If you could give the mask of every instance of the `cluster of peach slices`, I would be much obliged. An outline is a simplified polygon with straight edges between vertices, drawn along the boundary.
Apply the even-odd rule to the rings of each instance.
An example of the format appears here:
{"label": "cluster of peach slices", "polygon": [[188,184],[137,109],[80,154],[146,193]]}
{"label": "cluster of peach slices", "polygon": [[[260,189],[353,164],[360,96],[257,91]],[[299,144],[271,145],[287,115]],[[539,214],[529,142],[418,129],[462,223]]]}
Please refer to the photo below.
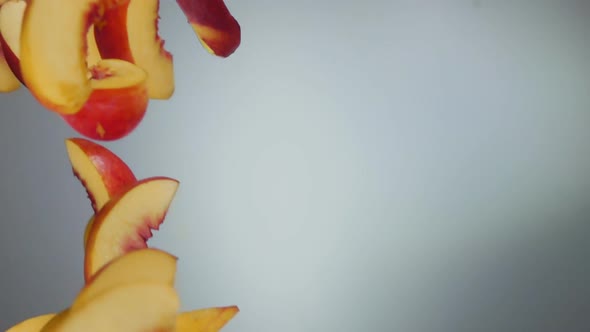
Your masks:
{"label": "cluster of peach slices", "polygon": [[84,272],[85,284],[68,308],[60,312],[41,315],[26,320],[10,328],[7,332],[144,332],[148,331],[169,332],[215,332],[220,330],[240,311],[235,305],[180,311],[180,299],[174,287],[178,258],[164,250],[148,247],[147,241],[163,221],[178,187],[179,181],[165,177],[154,177],[138,180],[126,163],[105,147],[82,138],[71,138],[66,140],[66,147],[74,173],[84,186],[92,203],[93,216],[87,225],[84,237],[85,256],[84,261]]}
{"label": "cluster of peach slices", "polygon": [[[164,49],[164,42],[158,33],[159,0],[0,0],[0,92],[13,92],[23,84],[41,105],[59,115],[77,132],[91,139],[107,141],[119,139],[131,133],[141,122],[151,99],[169,100],[175,89],[172,53]],[[240,25],[230,13],[223,0],[176,0],[204,48],[211,54],[224,58],[229,56],[238,48],[241,38]]]}

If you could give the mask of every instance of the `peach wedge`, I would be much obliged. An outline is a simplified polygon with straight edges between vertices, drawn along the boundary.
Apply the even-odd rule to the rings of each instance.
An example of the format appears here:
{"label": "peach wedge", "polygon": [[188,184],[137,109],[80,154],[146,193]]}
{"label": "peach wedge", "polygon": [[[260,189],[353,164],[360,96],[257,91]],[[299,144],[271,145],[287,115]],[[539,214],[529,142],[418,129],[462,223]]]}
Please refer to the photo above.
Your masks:
{"label": "peach wedge", "polygon": [[122,285],[108,290],[95,297],[84,305],[79,307],[66,309],[52,319],[40,330],[44,332],[102,332],[106,331],[113,332],[174,331],[175,321],[180,302],[178,295],[173,287],[157,283],[142,282]]}
{"label": "peach wedge", "polygon": [[20,47],[19,46],[20,30],[23,14],[26,7],[26,2],[22,0],[16,1],[8,1],[0,6],[0,91],[5,92],[10,92],[20,88],[22,81],[19,64],[18,56]]}
{"label": "peach wedge", "polygon": [[52,319],[57,315],[54,314],[45,314],[41,315],[27,319],[21,322],[6,330],[6,332],[38,332]]}
{"label": "peach wedge", "polygon": [[241,28],[238,22],[231,14],[223,0],[175,0],[185,15],[197,36],[202,44],[209,53],[222,57],[228,57],[236,51],[240,44],[241,40]]}
{"label": "peach wedge", "polygon": [[80,307],[91,301],[95,297],[112,288],[127,284],[145,282],[149,282],[160,283],[165,285],[174,286],[176,271],[177,257],[176,257],[162,250],[146,248],[133,251],[112,260],[97,272],[91,283],[87,284],[80,292],[72,304],[72,308]]}
{"label": "peach wedge", "polygon": [[13,72],[8,63],[2,49],[3,49],[2,45],[4,44],[2,40],[0,40],[0,92],[6,93],[11,92],[18,90],[21,86],[20,82]]}
{"label": "peach wedge", "polygon": [[80,181],[87,193],[91,203],[93,211],[96,213],[113,197],[123,193],[123,192],[138,180],[130,168],[123,160],[110,150],[99,144],[83,138],[67,138],[65,142],[67,154],[74,174]]}
{"label": "peach wedge", "polygon": [[153,177],[139,181],[121,195],[112,199],[93,217],[92,226],[88,233],[85,249],[84,273],[86,282],[90,282],[95,273],[111,260],[131,251],[146,248],[148,239],[152,238],[152,230],[157,230],[163,222],[172,201],[179,185],[179,181],[165,177]]}
{"label": "peach wedge", "polygon": [[228,306],[224,307],[215,307],[195,310],[182,313],[178,315],[176,323],[176,332],[192,332],[196,331],[209,332],[218,332],[239,312],[239,308],[236,306]]}
{"label": "peach wedge", "polygon": [[[16,78],[22,83],[24,83],[22,77],[20,67],[20,39],[23,19],[27,4],[26,0],[8,0],[0,8],[0,41],[2,45],[0,52],[5,54],[7,64],[12,70]],[[101,59],[95,40],[93,33],[87,33],[87,62],[89,67],[96,65]]]}

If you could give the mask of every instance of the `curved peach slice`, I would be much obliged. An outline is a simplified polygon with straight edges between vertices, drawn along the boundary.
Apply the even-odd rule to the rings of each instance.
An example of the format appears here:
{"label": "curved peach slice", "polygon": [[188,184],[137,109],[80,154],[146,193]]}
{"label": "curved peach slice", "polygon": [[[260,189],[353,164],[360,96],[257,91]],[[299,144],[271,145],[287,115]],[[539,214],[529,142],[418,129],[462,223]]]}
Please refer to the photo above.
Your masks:
{"label": "curved peach slice", "polygon": [[157,283],[134,283],[113,288],[95,297],[85,305],[63,311],[52,319],[42,328],[41,332],[102,332],[106,331],[115,332],[173,331],[177,312],[180,306],[178,294],[172,287]]}
{"label": "curved peach slice", "polygon": [[74,174],[80,181],[87,192],[95,214],[113,197],[123,193],[128,188],[138,181],[130,168],[123,160],[110,150],[103,146],[83,138],[69,138],[65,140],[66,149]]}
{"label": "curved peach slice", "polygon": [[87,55],[86,60],[88,68],[91,68],[97,65],[102,58],[98,49],[94,33],[94,24],[88,30],[86,38],[86,51]]}
{"label": "curved peach slice", "polygon": [[112,288],[126,284],[144,282],[149,282],[160,283],[165,285],[174,286],[176,270],[177,257],[170,254],[162,250],[145,248],[133,251],[114,259],[108,263],[95,274],[91,282],[86,285],[80,292],[72,304],[72,308],[78,307],[90,302],[93,298],[106,291]]}
{"label": "curved peach slice", "polygon": [[152,235],[152,230],[157,230],[163,222],[169,207],[175,195],[179,184],[177,180],[165,177],[153,177],[139,181],[119,196],[112,198],[93,218],[92,226],[89,232],[85,249],[84,275],[87,283],[91,280],[93,275],[106,264],[110,261],[128,252],[147,247],[147,242]]}
{"label": "curved peach slice", "polygon": [[191,332],[195,331],[210,332],[215,332],[219,331],[239,312],[239,308],[236,306],[227,306],[225,307],[217,307],[195,310],[181,313],[177,316],[176,325],[176,332]]}
{"label": "curved peach slice", "polygon": [[92,68],[92,78],[91,83],[92,93],[80,110],[73,114],[62,115],[63,119],[74,129],[79,133],[87,137],[97,140],[108,141],[123,138],[132,132],[139,124],[146,114],[149,99],[145,83],[147,78],[147,73],[140,68],[128,62],[115,59],[100,60],[96,66]]}
{"label": "curved peach slice", "polygon": [[147,83],[148,93],[151,99],[167,99],[172,96],[175,88],[174,76],[173,59],[172,54],[164,49],[164,42],[160,37],[158,33],[159,7],[159,0],[133,0],[129,3],[127,18],[127,29],[129,37],[129,43],[135,64],[147,71],[149,76]]}
{"label": "curved peach slice", "polygon": [[158,34],[159,6],[159,0],[131,0],[128,5],[116,7],[105,12],[100,23],[96,25],[95,36],[100,53],[103,58],[115,58],[125,60],[133,63],[145,70],[149,75],[146,83],[149,97],[153,99],[167,99],[171,97],[175,89],[173,62],[172,55],[164,49],[164,43]]}
{"label": "curved peach slice", "polygon": [[[114,80],[111,85],[101,84],[96,85],[92,81],[102,78],[92,74],[94,79],[88,79],[88,68],[86,60],[88,29],[105,11],[128,2],[130,0],[36,0],[28,2],[23,19],[20,42],[20,64],[23,80],[31,92],[40,103],[49,109],[64,115],[76,113],[80,111],[91,95],[95,88],[105,89],[104,93],[108,95],[108,90],[121,88],[115,82],[130,84],[127,80]],[[125,68],[124,73],[134,72]],[[137,78],[131,79],[135,85]],[[133,93],[133,89],[126,92]]]}
{"label": "curved peach slice", "polygon": [[48,322],[56,316],[55,314],[46,314],[44,315],[36,316],[23,321],[6,330],[6,332],[37,332],[41,330]]}
{"label": "curved peach slice", "polygon": [[27,5],[25,0],[14,0],[6,3],[0,7],[0,40],[2,43],[2,51],[10,68],[18,80],[23,83],[19,62],[21,29],[23,17]]}
{"label": "curved peach slice", "polygon": [[4,43],[1,39],[0,41],[0,92],[11,92],[19,89],[21,85],[20,81],[18,79],[13,72],[8,63],[1,47]]}
{"label": "curved peach slice", "polygon": [[[20,42],[22,23],[27,4],[25,0],[8,0],[0,9],[0,41],[3,41],[0,53],[4,51],[9,65],[18,80],[24,84],[21,73],[20,66]],[[89,67],[96,65],[101,58],[95,40],[92,27],[87,35],[87,62]]]}
{"label": "curved peach slice", "polygon": [[239,46],[241,41],[241,29],[239,24],[229,11],[223,0],[175,0],[188,20],[197,36],[202,44],[209,53],[222,57],[227,57],[234,53]]}
{"label": "curved peach slice", "polygon": [[[121,194],[132,185],[137,182],[137,179],[127,164],[115,154],[103,146],[83,138],[70,138],[65,141],[67,153],[71,164],[74,175],[81,183],[86,191],[94,213],[97,213],[111,198]],[[89,232],[92,226],[92,218],[86,227],[84,237],[84,245],[86,244]]]}

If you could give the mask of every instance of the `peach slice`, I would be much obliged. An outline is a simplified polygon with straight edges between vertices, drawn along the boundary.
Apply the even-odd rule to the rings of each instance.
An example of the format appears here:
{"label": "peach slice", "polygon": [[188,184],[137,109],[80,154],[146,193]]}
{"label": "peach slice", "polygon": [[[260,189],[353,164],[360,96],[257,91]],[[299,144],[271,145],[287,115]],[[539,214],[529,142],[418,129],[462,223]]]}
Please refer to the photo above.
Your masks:
{"label": "peach slice", "polygon": [[[23,18],[20,42],[20,64],[23,80],[35,98],[48,109],[63,115],[71,115],[80,111],[96,88],[105,89],[102,94],[109,95],[108,90],[124,89],[123,93],[135,93],[142,89],[129,89],[139,82],[139,70],[132,70],[117,62],[104,60],[98,64],[123,74],[136,74],[130,79],[119,78],[95,84],[94,80],[102,80],[107,70],[99,70],[100,76],[95,73],[88,79],[88,66],[86,61],[88,28],[107,10],[126,4],[130,0],[37,0],[28,2]],[[134,102],[126,102],[122,105],[129,107],[135,106]],[[105,98],[98,98],[104,102],[109,101]]]}
{"label": "peach slice", "polygon": [[23,17],[27,4],[25,0],[13,0],[7,2],[0,7],[0,40],[2,43],[2,51],[6,58],[7,63],[16,77],[21,83],[23,82],[19,63],[20,49],[20,43],[21,29]]}
{"label": "peach slice", "polygon": [[87,55],[86,60],[88,68],[91,68],[95,66],[102,60],[96,41],[94,33],[94,25],[91,25],[87,33],[86,42],[86,51]]}
{"label": "peach slice", "polygon": [[88,234],[85,250],[84,274],[86,282],[90,282],[95,273],[111,260],[133,250],[147,248],[147,241],[152,237],[152,230],[157,230],[163,222],[168,210],[177,190],[179,184],[177,180],[166,177],[152,177],[137,182],[121,195],[113,198],[93,217],[92,226]]}
{"label": "peach slice", "polygon": [[[21,73],[20,66],[20,40],[22,23],[27,4],[25,0],[8,0],[0,9],[0,41],[2,41],[2,50],[6,55],[8,64],[19,81],[24,84]],[[96,65],[101,60],[94,36],[92,27],[87,34],[87,62],[89,67]]]}
{"label": "peach slice", "polygon": [[120,139],[131,133],[139,124],[147,111],[148,101],[147,88],[145,84],[148,74],[140,68],[128,62],[115,59],[100,60],[97,65],[92,68],[92,78],[91,82],[92,92],[89,98],[78,112],[61,116],[73,129],[85,136],[96,140],[109,141]]}
{"label": "peach slice", "polygon": [[0,71],[1,75],[0,82],[0,90],[7,92],[14,91],[20,87],[22,82],[18,57],[20,49],[19,42],[22,19],[27,3],[23,0],[13,0],[5,3],[0,6]]}
{"label": "peach slice", "polygon": [[[103,146],[83,138],[70,138],[65,141],[67,153],[71,164],[74,175],[81,183],[85,189],[93,210],[96,214],[111,198],[121,194],[132,185],[137,182],[137,179],[127,164],[114,153]],[[86,226],[84,237],[84,245],[86,244],[89,232],[92,226],[93,219],[91,219]]]}
{"label": "peach slice", "polygon": [[202,44],[209,53],[222,57],[227,57],[234,53],[240,44],[241,40],[241,28],[238,22],[231,14],[223,0],[175,0],[185,15],[197,36]]}
{"label": "peach slice", "polygon": [[116,7],[105,12],[100,23],[96,24],[95,35],[101,56],[105,58],[116,58],[131,62],[144,69],[149,75],[146,83],[149,97],[153,99],[169,99],[173,94],[175,85],[174,78],[173,57],[164,47],[164,42],[158,34],[159,6],[159,0],[132,0],[126,5]]}
{"label": "peach slice", "polygon": [[13,72],[9,65],[3,52],[3,48],[4,42],[0,39],[0,92],[12,92],[18,90],[22,84],[20,82]]}
{"label": "peach slice", "polygon": [[102,332],[106,331],[115,332],[174,331],[175,320],[180,304],[178,295],[172,287],[157,283],[134,283],[113,288],[95,297],[84,305],[66,310],[54,317],[42,328],[41,332]]}
{"label": "peach slice", "polygon": [[137,182],[137,179],[130,168],[123,160],[110,150],[103,146],[83,138],[69,138],[65,140],[66,149],[72,168],[74,174],[79,180],[87,192],[89,198],[94,212],[97,213],[112,197],[117,196],[122,193],[133,184]]}
{"label": "peach slice", "polygon": [[217,307],[195,310],[181,313],[177,316],[176,325],[176,332],[192,332],[196,331],[205,332],[216,332],[220,330],[239,312],[239,308],[236,306],[228,306],[224,307]]}
{"label": "peach slice", "polygon": [[56,316],[55,314],[46,314],[30,318],[23,321],[6,330],[6,332],[37,332],[41,330],[48,322]]}
{"label": "peach slice", "polygon": [[144,282],[151,282],[174,286],[176,270],[177,257],[174,256],[164,251],[146,248],[130,252],[112,260],[97,272],[90,283],[85,286],[79,293],[71,307],[76,308],[90,302],[93,298],[110,289],[125,284]]}

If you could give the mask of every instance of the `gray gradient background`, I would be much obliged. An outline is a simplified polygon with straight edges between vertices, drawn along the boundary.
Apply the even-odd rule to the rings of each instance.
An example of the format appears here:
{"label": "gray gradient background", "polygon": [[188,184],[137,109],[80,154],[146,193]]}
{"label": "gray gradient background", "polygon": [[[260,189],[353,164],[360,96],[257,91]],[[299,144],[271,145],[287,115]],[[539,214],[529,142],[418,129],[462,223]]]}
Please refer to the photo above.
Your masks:
{"label": "gray gradient background", "polygon": [[[561,331],[589,331],[590,327],[590,97],[590,3],[586,1],[361,1],[231,1],[226,2],[243,27],[243,45],[230,59],[222,60],[206,54],[173,1],[163,1],[161,30],[175,58],[177,91],[169,102],[153,102],[143,123],[130,137],[105,145],[124,158],[139,177],[162,175],[178,178],[182,183],[165,223],[150,243],[180,256],[178,282],[184,309],[237,303],[242,311],[224,331]],[[0,206],[2,210],[0,329],[28,317],[65,308],[82,285],[82,231],[91,211],[83,190],[70,171],[63,140],[76,134],[54,115],[40,107],[25,90],[0,97]]]}

